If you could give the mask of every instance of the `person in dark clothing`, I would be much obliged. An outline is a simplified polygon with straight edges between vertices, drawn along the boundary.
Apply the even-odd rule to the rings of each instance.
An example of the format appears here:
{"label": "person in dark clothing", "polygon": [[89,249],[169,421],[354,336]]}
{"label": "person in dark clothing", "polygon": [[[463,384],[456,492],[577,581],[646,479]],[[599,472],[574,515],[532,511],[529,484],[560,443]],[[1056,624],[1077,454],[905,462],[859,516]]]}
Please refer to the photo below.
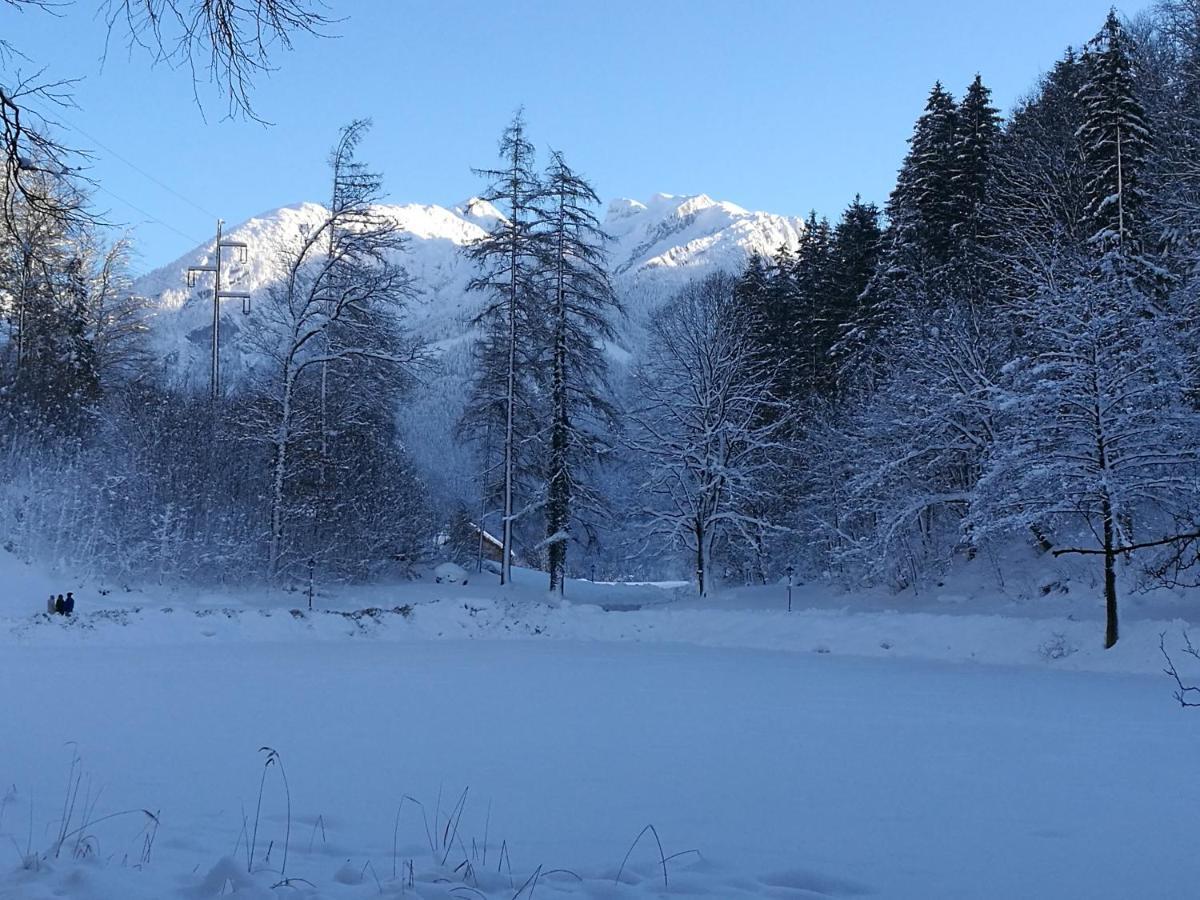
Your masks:
{"label": "person in dark clothing", "polygon": [[72,616],[75,606],[75,600],[72,592],[68,592],[65,599],[63,611],[65,615]]}
{"label": "person in dark clothing", "polygon": [[59,614],[64,614],[65,608],[65,600],[62,594],[59,594],[55,602],[55,612]]}

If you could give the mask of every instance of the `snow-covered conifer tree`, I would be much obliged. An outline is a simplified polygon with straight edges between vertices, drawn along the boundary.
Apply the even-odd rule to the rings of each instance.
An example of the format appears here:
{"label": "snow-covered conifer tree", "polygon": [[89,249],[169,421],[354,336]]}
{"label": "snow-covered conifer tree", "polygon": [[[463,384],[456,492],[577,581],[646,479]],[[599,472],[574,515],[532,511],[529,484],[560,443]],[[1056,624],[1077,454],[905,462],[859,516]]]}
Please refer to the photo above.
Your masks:
{"label": "snow-covered conifer tree", "polygon": [[1086,78],[1079,92],[1084,118],[1078,132],[1088,170],[1088,180],[1085,189],[1091,226],[1090,240],[1102,250],[1115,245],[1142,244],[1146,198],[1142,174],[1151,150],[1151,135],[1137,90],[1128,38],[1115,11],[1110,11],[1103,28],[1091,42],[1084,59]]}
{"label": "snow-covered conifer tree", "polygon": [[953,172],[950,183],[956,208],[951,228],[954,239],[955,292],[958,300],[978,306],[983,303],[991,285],[985,266],[985,253],[991,242],[990,225],[987,221],[988,200],[994,173],[994,153],[1000,134],[1000,118],[998,112],[991,104],[991,93],[978,74],[967,90],[957,110]]}
{"label": "snow-covered conifer tree", "polygon": [[874,204],[864,203],[857,194],[834,228],[831,249],[830,291],[825,303],[826,330],[828,343],[830,391],[836,397],[844,397],[846,385],[859,381],[854,374],[846,371],[844,359],[848,345],[853,341],[852,330],[857,327],[863,329],[862,340],[868,344],[877,325],[871,311],[864,306],[864,294],[877,268],[881,249],[882,233],[879,210]]}
{"label": "snow-covered conifer tree", "polygon": [[607,239],[592,209],[599,201],[590,184],[567,165],[561,153],[554,152],[544,180],[545,236],[550,253],[549,330],[551,359],[549,397],[551,406],[546,486],[547,565],[551,592],[563,593],[566,572],[566,556],[573,521],[580,517],[581,507],[597,508],[601,501],[585,480],[588,469],[609,450],[617,419],[607,383],[604,344],[615,339],[613,319],[621,312],[607,273],[604,243]]}
{"label": "snow-covered conifer tree", "polygon": [[888,203],[889,232],[884,273],[889,280],[904,285],[895,289],[929,291],[936,283],[953,250],[953,227],[957,211],[953,183],[956,167],[957,141],[957,109],[953,96],[937,82],[930,93],[925,108],[914,129],[909,150]]}
{"label": "snow-covered conifer tree", "polygon": [[[502,134],[499,145],[501,167],[477,172],[490,181],[480,200],[500,205],[503,213],[489,234],[468,246],[467,255],[480,267],[480,274],[470,281],[469,289],[485,295],[485,305],[474,321],[482,333],[477,346],[476,371],[471,395],[462,423],[465,429],[493,435],[491,443],[499,452],[497,487],[501,509],[502,550],[501,584],[510,582],[512,560],[515,553],[514,530],[516,517],[529,514],[544,502],[536,476],[544,418],[537,375],[545,354],[545,301],[547,261],[552,258],[543,224],[543,186],[535,167],[535,149],[526,137],[524,117],[519,110]],[[485,459],[484,465],[491,471],[491,460]]]}

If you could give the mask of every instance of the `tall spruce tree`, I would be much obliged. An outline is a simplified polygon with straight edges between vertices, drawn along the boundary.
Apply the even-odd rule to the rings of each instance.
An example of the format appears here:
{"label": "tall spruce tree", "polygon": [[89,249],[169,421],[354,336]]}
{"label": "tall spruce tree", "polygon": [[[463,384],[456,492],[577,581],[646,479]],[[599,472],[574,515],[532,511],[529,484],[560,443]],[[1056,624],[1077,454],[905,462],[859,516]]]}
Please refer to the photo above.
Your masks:
{"label": "tall spruce tree", "polygon": [[865,292],[861,321],[855,323],[840,347],[844,367],[854,370],[863,384],[879,382],[889,354],[879,352],[880,336],[888,334],[886,341],[900,340],[902,332],[921,325],[919,319],[937,315],[948,294],[954,245],[954,224],[958,210],[953,191],[957,130],[957,107],[952,95],[936,82],[909,141],[910,146],[886,206],[888,222],[879,265]]}
{"label": "tall spruce tree", "polygon": [[736,287],[737,302],[747,311],[749,335],[756,358],[765,364],[775,367],[775,382],[773,389],[777,397],[791,399],[802,378],[797,366],[801,355],[802,336],[800,332],[801,302],[796,281],[796,259],[787,246],[781,246],[773,257],[768,258],[754,254]]}
{"label": "tall spruce tree", "polygon": [[958,290],[970,304],[982,302],[988,281],[984,269],[984,256],[988,239],[989,225],[986,221],[990,188],[993,182],[994,152],[1001,130],[999,112],[991,104],[991,93],[977,74],[957,110],[953,169],[950,186],[955,206],[952,229]]}
{"label": "tall spruce tree", "polygon": [[568,166],[561,153],[555,152],[544,178],[545,236],[550,254],[548,271],[551,278],[549,316],[551,350],[549,450],[546,477],[546,541],[550,591],[564,593],[568,542],[582,506],[596,510],[601,500],[585,481],[586,471],[611,448],[610,438],[618,422],[606,380],[607,361],[602,344],[615,339],[613,318],[621,312],[607,273],[605,244],[608,238],[593,210],[600,201],[589,183]]}
{"label": "tall spruce tree", "polygon": [[859,316],[838,346],[842,372],[854,372],[856,380],[863,386],[878,384],[885,378],[891,352],[882,345],[903,341],[907,332],[927,327],[927,320],[939,318],[951,293],[956,219],[961,207],[956,201],[953,182],[956,166],[958,108],[953,97],[938,81],[933,87],[909,141],[910,146],[886,206],[888,224],[884,235],[879,264],[863,295]]}
{"label": "tall spruce tree", "polygon": [[1090,224],[1090,240],[1101,251],[1117,248],[1136,253],[1144,238],[1146,195],[1141,178],[1151,151],[1151,135],[1138,94],[1129,39],[1115,11],[1110,12],[1102,29],[1090,43],[1085,56],[1086,78],[1080,90],[1084,119],[1078,131],[1088,169],[1088,181],[1085,188]]}
{"label": "tall spruce tree", "polygon": [[873,204],[863,203],[860,195],[856,195],[834,228],[830,253],[830,290],[824,308],[830,364],[825,388],[833,395],[839,395],[847,382],[852,380],[844,370],[844,359],[851,330],[857,326],[873,328],[873,317],[870,310],[865,308],[865,293],[879,263],[882,235],[879,208]]}
{"label": "tall spruce tree", "polygon": [[[468,428],[498,437],[490,442],[500,450],[499,473],[496,485],[501,511],[501,584],[510,582],[518,493],[526,503],[520,512],[528,512],[536,502],[537,442],[541,437],[536,376],[545,345],[544,266],[550,255],[543,226],[544,189],[535,167],[535,149],[526,137],[523,113],[519,110],[505,129],[499,143],[500,168],[476,170],[490,182],[479,199],[499,205],[504,214],[487,235],[467,246],[466,253],[481,269],[467,289],[485,294],[486,304],[474,320],[483,333],[477,347],[477,370],[463,424]],[[530,475],[522,490],[522,475]],[[491,460],[485,460],[485,468],[491,469]]]}
{"label": "tall spruce tree", "polygon": [[793,345],[793,352],[786,362],[780,399],[796,404],[810,404],[822,395],[828,383],[831,370],[829,354],[833,343],[829,313],[829,301],[832,290],[832,230],[827,219],[817,217],[815,212],[810,212],[792,267],[795,297],[790,322],[789,338]]}
{"label": "tall spruce tree", "polygon": [[910,149],[898,176],[897,184],[888,202],[888,216],[891,224],[888,269],[893,276],[922,279],[925,283],[935,279],[950,257],[953,247],[953,227],[957,213],[953,183],[956,167],[958,110],[952,95],[938,82],[932,89],[910,140]]}

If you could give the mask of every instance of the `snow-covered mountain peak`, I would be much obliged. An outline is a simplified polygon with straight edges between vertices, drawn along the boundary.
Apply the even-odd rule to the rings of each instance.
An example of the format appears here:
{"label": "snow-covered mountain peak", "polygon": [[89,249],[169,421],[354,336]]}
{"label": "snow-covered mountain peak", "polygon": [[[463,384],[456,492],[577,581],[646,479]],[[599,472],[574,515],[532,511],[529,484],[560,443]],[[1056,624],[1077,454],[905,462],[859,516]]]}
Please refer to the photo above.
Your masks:
{"label": "snow-covered mountain peak", "polygon": [[625,198],[617,198],[609,202],[604,220],[609,223],[632,216],[647,209],[646,205],[636,200]]}
{"label": "snow-covered mountain peak", "polygon": [[734,216],[746,214],[747,210],[735,204],[715,201],[706,194],[700,194],[683,199],[676,208],[675,214],[682,219],[692,215],[696,215],[715,208]]}
{"label": "snow-covered mountain peak", "polygon": [[[785,245],[795,250],[804,225],[800,219],[747,210],[702,194],[684,196],[657,194],[645,202],[620,198],[608,204],[604,226],[613,239],[609,247],[610,266],[616,286],[633,311],[648,312],[687,281],[715,270],[740,271],[752,253],[770,254]],[[475,271],[461,249],[484,235],[505,217],[494,205],[477,197],[451,207],[426,204],[382,204],[378,211],[394,219],[407,239],[397,259],[411,274],[416,295],[408,310],[412,327],[430,341],[447,348],[468,338],[482,298],[465,290]],[[210,240],[177,260],[146,275],[136,283],[136,291],[159,301],[153,331],[167,370],[188,383],[205,376],[212,309],[212,276],[202,275],[190,289],[186,282],[187,267],[212,263],[214,243]],[[246,256],[228,249],[223,257],[223,289],[250,292],[254,305],[278,276],[280,251],[299,236],[320,225],[327,209],[319,203],[302,202],[263,213],[224,231],[226,239],[247,244]],[[222,340],[227,372],[234,378],[238,369],[253,363],[240,357],[238,329],[246,326],[237,303],[222,306]]]}
{"label": "snow-covered mountain peak", "polygon": [[691,277],[714,269],[739,270],[752,253],[773,253],[783,245],[795,250],[804,225],[801,219],[761,212],[751,212],[733,203],[715,200],[707,194],[679,195],[658,193],[644,203],[632,200],[615,200],[609,206],[604,226],[613,237],[612,266],[616,276],[661,281],[662,269],[683,270]]}
{"label": "snow-covered mountain peak", "polygon": [[478,201],[470,214],[462,213],[459,208],[449,209],[437,205],[423,204],[390,205],[381,207],[380,211],[392,218],[411,239],[432,240],[447,240],[456,245],[463,245],[477,239],[485,234],[501,216],[496,208],[482,201]]}
{"label": "snow-covered mountain peak", "polygon": [[500,210],[488,201],[473,196],[453,207],[453,212],[462,217],[486,229],[489,229],[498,222],[507,220]]}

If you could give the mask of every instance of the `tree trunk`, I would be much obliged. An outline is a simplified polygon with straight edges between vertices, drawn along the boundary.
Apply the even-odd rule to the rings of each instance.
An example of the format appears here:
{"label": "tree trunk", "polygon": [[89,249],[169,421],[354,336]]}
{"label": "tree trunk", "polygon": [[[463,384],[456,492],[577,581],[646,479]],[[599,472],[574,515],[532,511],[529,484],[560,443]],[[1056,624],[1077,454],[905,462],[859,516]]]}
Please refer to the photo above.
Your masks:
{"label": "tree trunk", "polygon": [[707,593],[707,556],[705,542],[705,530],[702,522],[697,522],[694,529],[697,541],[696,576],[699,595],[704,598]]}
{"label": "tree trunk", "polygon": [[269,575],[272,582],[278,577],[282,552],[284,517],[283,511],[290,424],[293,382],[290,374],[285,374],[284,385],[279,424],[276,432],[271,501],[271,529],[269,559]]}
{"label": "tree trunk", "polygon": [[20,378],[22,365],[24,359],[26,344],[26,313],[27,291],[31,273],[32,256],[28,249],[24,249],[22,259],[22,272],[17,301],[16,379]]}
{"label": "tree trunk", "polygon": [[563,200],[560,196],[556,295],[555,304],[554,368],[552,378],[552,394],[553,420],[551,440],[550,481],[548,488],[547,531],[551,541],[548,546],[549,590],[563,595],[565,588],[566,540],[561,536],[567,528],[570,514],[570,480],[568,476],[568,413],[566,391],[566,333],[565,284],[565,225],[562,208]]}
{"label": "tree trunk", "polygon": [[1106,627],[1105,649],[1111,649],[1118,641],[1118,619],[1116,569],[1117,552],[1114,548],[1114,527],[1111,504],[1106,493],[1102,499],[1105,579]]}
{"label": "tree trunk", "polygon": [[[548,546],[547,557],[551,591],[563,594],[565,589],[566,539],[560,536],[566,531],[569,514],[569,502],[570,485],[566,469],[567,463],[566,457],[567,441],[564,407],[555,410],[556,421],[552,430],[551,447],[551,472],[547,510],[547,535],[552,539]],[[558,375],[556,362],[556,380]]]}
{"label": "tree trunk", "polygon": [[502,553],[500,579],[501,586],[510,582],[511,576],[513,521],[514,433],[516,362],[516,324],[517,320],[516,301],[516,253],[514,248],[513,272],[509,310],[509,319],[506,412],[506,427],[504,445],[504,471],[502,535]]}
{"label": "tree trunk", "polygon": [[517,372],[517,236],[520,232],[520,224],[517,220],[520,191],[516,178],[516,155],[511,161],[515,176],[512,180],[512,240],[509,282],[509,365],[504,427],[504,516],[500,552],[500,584],[508,584],[512,579],[512,479],[515,473],[514,452],[514,421],[516,410]]}
{"label": "tree trunk", "polygon": [[1102,519],[1105,578],[1106,626],[1105,649],[1113,648],[1118,639],[1118,620],[1116,572],[1115,523],[1112,499],[1109,489],[1107,430],[1102,406],[1098,398],[1102,395],[1098,379],[1100,355],[1094,343],[1091,348],[1092,369],[1091,374],[1092,392],[1096,398],[1092,411],[1096,436],[1096,462],[1102,477],[1102,487],[1100,491],[1100,502]]}

